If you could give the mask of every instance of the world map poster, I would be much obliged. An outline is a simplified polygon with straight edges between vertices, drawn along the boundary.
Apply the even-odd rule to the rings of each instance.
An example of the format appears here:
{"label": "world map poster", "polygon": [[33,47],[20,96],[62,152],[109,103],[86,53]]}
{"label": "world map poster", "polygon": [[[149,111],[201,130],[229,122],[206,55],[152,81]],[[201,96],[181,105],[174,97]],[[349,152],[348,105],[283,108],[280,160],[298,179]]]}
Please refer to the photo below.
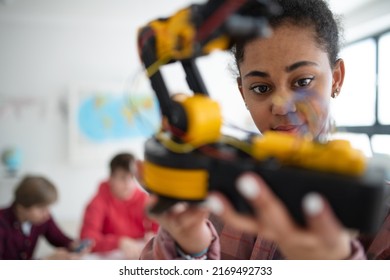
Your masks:
{"label": "world map poster", "polygon": [[75,159],[79,158],[94,159],[105,157],[104,153],[111,153],[118,149],[130,148],[154,134],[159,129],[160,121],[160,114],[157,100],[152,92],[130,92],[118,85],[113,85],[109,86],[79,86],[71,90],[70,99],[70,146],[71,158]]}

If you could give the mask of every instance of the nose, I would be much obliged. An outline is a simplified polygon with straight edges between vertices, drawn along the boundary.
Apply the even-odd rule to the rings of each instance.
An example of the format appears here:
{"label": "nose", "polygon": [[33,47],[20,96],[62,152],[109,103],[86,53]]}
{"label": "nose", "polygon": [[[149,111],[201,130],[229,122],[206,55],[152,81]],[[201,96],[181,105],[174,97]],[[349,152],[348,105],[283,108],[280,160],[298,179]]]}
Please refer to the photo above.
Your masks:
{"label": "nose", "polygon": [[287,114],[296,112],[297,109],[295,103],[293,96],[293,94],[287,93],[280,93],[273,96],[272,101],[271,110],[272,114],[277,115],[287,115]]}

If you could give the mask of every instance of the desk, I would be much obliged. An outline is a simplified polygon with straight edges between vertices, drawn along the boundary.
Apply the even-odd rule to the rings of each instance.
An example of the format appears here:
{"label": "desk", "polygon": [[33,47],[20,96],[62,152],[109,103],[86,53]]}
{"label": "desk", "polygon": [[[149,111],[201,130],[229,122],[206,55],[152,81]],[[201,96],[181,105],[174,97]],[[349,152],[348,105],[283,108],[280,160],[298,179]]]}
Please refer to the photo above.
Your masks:
{"label": "desk", "polygon": [[125,256],[121,250],[117,249],[112,251],[101,253],[90,253],[86,255],[81,259],[85,260],[124,260],[126,259]]}

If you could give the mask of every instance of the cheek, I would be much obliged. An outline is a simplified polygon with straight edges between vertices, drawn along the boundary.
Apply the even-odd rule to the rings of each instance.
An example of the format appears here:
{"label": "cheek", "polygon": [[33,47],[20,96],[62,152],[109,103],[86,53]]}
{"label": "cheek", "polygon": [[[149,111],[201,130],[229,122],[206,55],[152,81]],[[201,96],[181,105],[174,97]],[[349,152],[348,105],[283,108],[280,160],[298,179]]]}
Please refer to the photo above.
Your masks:
{"label": "cheek", "polygon": [[320,113],[319,113],[323,122],[323,123],[327,121],[329,116],[330,106],[330,104],[329,99],[325,99],[320,106],[321,106],[321,110]]}
{"label": "cheek", "polygon": [[248,109],[254,122],[256,126],[259,130],[260,132],[264,132],[270,128],[270,124],[272,117],[271,111],[270,111],[268,102],[263,101],[265,102],[249,102],[248,107]]}
{"label": "cheek", "polygon": [[[330,99],[327,95],[323,95],[312,101],[313,110],[312,110],[311,114],[315,114],[314,119],[318,119],[317,120],[317,122],[315,126],[317,131],[315,131],[316,136],[317,135],[327,126],[329,117],[330,103]],[[313,119],[309,116],[308,120],[309,119]]]}
{"label": "cheek", "polygon": [[321,112],[321,114],[327,114],[329,110],[330,101],[332,92],[332,77],[330,73],[328,75],[324,75],[323,79],[319,79],[319,86],[315,89],[316,97],[314,101],[312,102],[316,103],[316,106],[320,108]]}

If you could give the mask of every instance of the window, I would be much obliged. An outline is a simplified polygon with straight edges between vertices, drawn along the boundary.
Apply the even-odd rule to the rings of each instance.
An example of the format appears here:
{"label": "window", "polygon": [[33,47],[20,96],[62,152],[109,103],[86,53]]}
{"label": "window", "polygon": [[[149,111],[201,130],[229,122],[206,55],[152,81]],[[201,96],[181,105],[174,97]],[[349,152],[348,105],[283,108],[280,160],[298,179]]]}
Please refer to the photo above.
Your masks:
{"label": "window", "polygon": [[380,124],[385,124],[390,125],[390,32],[380,37],[379,42],[379,52],[378,57],[379,55],[378,84],[378,96],[379,100],[378,107],[379,110],[378,115]]}
{"label": "window", "polygon": [[390,155],[390,144],[389,146],[390,140],[390,135],[374,135],[372,138],[372,142],[373,152],[379,154],[386,154]]}
{"label": "window", "polygon": [[375,124],[375,108],[376,76],[376,48],[374,39],[368,39],[349,46],[340,53],[345,62],[346,74],[343,87],[341,93],[332,103],[333,115],[338,126],[369,126]]}
{"label": "window", "polygon": [[[367,134],[373,154],[383,154],[390,155],[390,149],[388,144],[390,140],[390,62],[390,31],[386,32],[351,44],[344,48],[341,54],[345,61],[346,65],[346,75],[341,95],[336,100],[332,101],[332,106],[333,114],[339,131],[351,136],[358,134]],[[346,137],[353,145],[355,141],[350,137]]]}

